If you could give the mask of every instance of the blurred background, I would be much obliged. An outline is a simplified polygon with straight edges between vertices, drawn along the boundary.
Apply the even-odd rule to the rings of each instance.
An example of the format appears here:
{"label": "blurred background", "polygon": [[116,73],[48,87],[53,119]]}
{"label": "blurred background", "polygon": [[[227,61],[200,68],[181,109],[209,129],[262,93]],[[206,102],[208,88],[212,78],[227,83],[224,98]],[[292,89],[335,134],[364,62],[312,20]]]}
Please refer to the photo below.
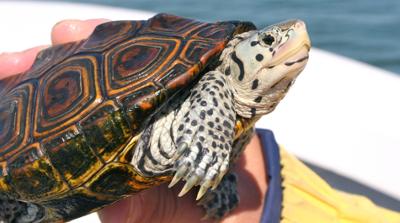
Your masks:
{"label": "blurred background", "polygon": [[[342,190],[367,196],[378,204],[395,210],[400,211],[400,163],[398,159],[400,155],[400,104],[398,100],[400,93],[400,0],[229,0],[225,1],[211,0],[117,0],[111,1],[99,0],[35,1],[0,1],[0,16],[4,16],[0,23],[0,52],[21,50],[32,46],[49,42],[48,34],[51,26],[60,19],[101,17],[115,19],[131,19],[132,11],[128,12],[124,9],[135,9],[153,12],[164,12],[206,21],[231,20],[248,20],[261,27],[292,18],[298,18],[306,21],[314,48],[308,66],[284,101],[273,114],[268,117],[263,125],[273,129],[279,142],[285,145],[287,149],[305,160],[310,167],[324,178],[334,187]],[[391,72],[386,72],[349,59],[330,54],[327,51],[355,59]],[[109,11],[95,5],[119,7],[121,9]],[[86,7],[78,6],[70,6],[64,3],[84,3]],[[125,15],[106,13],[121,13]]]}
{"label": "blurred background", "polygon": [[306,21],[313,42],[313,46],[353,58],[400,74],[400,0],[305,0],[231,0],[227,1],[209,0],[115,0],[68,0],[62,2],[70,2],[91,3],[161,12],[166,12],[208,21],[223,20],[246,20],[253,21],[257,26],[262,27],[283,20],[291,18],[298,18]]}

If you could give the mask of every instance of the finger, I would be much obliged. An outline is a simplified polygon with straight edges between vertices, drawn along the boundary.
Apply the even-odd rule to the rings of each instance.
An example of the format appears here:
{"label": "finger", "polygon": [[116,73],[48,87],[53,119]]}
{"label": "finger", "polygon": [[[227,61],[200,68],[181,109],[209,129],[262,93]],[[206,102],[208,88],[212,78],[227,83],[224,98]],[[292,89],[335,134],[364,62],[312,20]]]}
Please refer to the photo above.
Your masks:
{"label": "finger", "polygon": [[92,33],[96,26],[105,22],[110,21],[106,19],[91,19],[89,20],[64,20],[58,23],[53,27],[51,35],[52,43],[55,44],[59,44],[76,41],[84,39],[88,37]]}
{"label": "finger", "polygon": [[[58,44],[75,41],[86,38],[91,34],[96,26],[102,23],[109,21],[105,19],[93,19],[89,20],[82,21],[78,20],[68,20],[62,21],[58,23],[53,27],[52,34],[52,40],[53,44]],[[34,61],[37,53],[48,46],[41,46],[33,48],[21,52],[9,53],[4,53],[0,54],[0,80],[11,75],[20,73],[25,71],[29,69]]]}
{"label": "finger", "polygon": [[25,71],[29,69],[33,63],[34,60],[38,52],[48,47],[49,46],[39,46],[21,52],[5,53],[0,54],[0,79],[2,79],[11,75],[17,74]]}

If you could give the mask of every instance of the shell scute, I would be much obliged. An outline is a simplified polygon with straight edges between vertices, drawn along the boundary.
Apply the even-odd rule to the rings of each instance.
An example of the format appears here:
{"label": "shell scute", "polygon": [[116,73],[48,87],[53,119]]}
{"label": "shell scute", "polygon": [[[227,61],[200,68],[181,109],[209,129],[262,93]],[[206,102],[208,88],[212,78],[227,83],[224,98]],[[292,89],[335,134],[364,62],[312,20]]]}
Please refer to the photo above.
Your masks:
{"label": "shell scute", "polygon": [[99,79],[98,68],[98,63],[95,57],[91,56],[77,56],[63,62],[49,72],[39,80],[38,92],[35,112],[34,125],[34,136],[38,138],[45,137],[68,127],[80,120],[102,101],[101,91],[98,83]]}
{"label": "shell scute", "polygon": [[71,187],[76,187],[82,184],[100,169],[104,164],[96,155],[90,147],[85,137],[77,129],[73,128],[62,133],[45,140],[43,143],[43,148],[50,160],[52,164],[62,175]]}
{"label": "shell scute", "polygon": [[63,181],[57,171],[43,154],[38,143],[36,143],[23,149],[18,155],[14,156],[8,160],[7,170],[7,174],[6,178],[15,192],[26,199],[34,199],[46,197],[64,192],[68,190],[68,186]]}
{"label": "shell scute", "polygon": [[82,46],[77,52],[98,52],[102,53],[107,49],[112,47],[119,43],[135,36],[138,30],[140,30],[144,23],[144,21],[111,21],[98,25],[93,32],[89,38],[84,42]]}
{"label": "shell scute", "polygon": [[103,161],[107,163],[113,160],[118,153],[123,149],[128,139],[131,137],[132,133],[131,129],[123,113],[113,101],[109,101],[96,110],[90,115],[79,123],[84,134],[88,144],[92,149]]}
{"label": "shell scute", "polygon": [[31,121],[30,116],[32,107],[31,104],[33,102],[34,90],[34,86],[30,83],[26,83],[19,86],[4,96],[2,101],[0,104],[0,161],[4,160],[16,153],[18,150],[26,145],[29,137],[29,128]]}

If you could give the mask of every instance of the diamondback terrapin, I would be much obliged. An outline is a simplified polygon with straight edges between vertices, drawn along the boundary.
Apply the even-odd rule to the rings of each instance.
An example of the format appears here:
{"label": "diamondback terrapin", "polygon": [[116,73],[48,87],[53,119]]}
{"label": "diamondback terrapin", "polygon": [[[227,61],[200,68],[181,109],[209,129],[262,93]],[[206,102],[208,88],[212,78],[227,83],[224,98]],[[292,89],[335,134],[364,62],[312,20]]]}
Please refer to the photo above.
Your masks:
{"label": "diamondback terrapin", "polygon": [[[298,20],[289,21],[257,30],[252,23],[235,21],[229,22],[206,23],[167,14],[159,14],[146,21],[116,21],[99,25],[88,39],[77,42],[54,46],[39,53],[34,64],[29,71],[0,81],[0,220],[7,222],[50,222],[58,220],[70,220],[94,211],[117,200],[145,189],[169,181],[171,186],[181,180],[187,181],[180,194],[184,194],[194,186],[199,185],[198,198],[210,196],[220,193],[234,193],[234,177],[224,177],[250,138],[255,121],[275,108],[306,64],[310,43],[304,23]],[[230,194],[217,205],[213,202],[202,202],[209,217],[220,218],[237,204],[237,197]],[[217,189],[219,184],[229,190]]]}

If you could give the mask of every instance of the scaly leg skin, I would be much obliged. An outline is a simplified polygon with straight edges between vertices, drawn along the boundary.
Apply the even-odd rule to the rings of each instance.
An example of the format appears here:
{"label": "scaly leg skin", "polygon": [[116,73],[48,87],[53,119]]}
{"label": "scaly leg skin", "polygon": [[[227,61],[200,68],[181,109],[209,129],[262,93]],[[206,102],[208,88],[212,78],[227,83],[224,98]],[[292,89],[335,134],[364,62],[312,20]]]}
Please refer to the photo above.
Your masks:
{"label": "scaly leg skin", "polygon": [[[234,134],[234,124],[236,117],[233,106],[232,94],[229,88],[226,88],[227,84],[224,75],[217,71],[209,71],[191,91],[188,99],[189,103],[188,108],[178,110],[184,116],[180,119],[176,119],[173,125],[177,127],[175,138],[175,145],[177,145],[176,161],[174,167],[176,170],[174,177],[170,184],[172,186],[182,179],[187,182],[178,196],[182,196],[190,190],[193,186],[200,185],[200,189],[198,193],[197,199],[201,198],[207,190],[211,187],[215,189],[228,170],[229,166]],[[177,117],[182,116],[177,113]]]}
{"label": "scaly leg skin", "polygon": [[[228,214],[238,205],[239,201],[239,196],[237,190],[237,178],[236,174],[230,172],[226,174],[218,186],[215,190],[208,190],[198,203],[198,205],[201,205],[204,209],[206,213],[205,218],[207,219],[209,218],[218,220],[222,218]],[[251,128],[241,135],[234,143],[232,148],[230,168],[231,169],[247,145],[250,141],[254,133],[254,128]]]}

